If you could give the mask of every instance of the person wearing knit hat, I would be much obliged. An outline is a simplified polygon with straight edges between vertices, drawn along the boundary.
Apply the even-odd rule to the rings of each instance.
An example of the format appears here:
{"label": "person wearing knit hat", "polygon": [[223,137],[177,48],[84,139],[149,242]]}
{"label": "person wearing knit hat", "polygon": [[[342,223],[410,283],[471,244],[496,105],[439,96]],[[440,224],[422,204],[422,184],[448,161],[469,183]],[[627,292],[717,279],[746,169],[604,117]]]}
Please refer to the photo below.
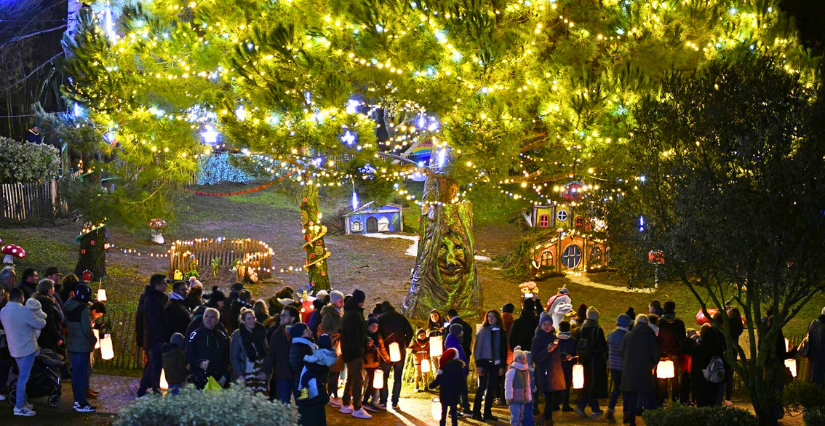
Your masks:
{"label": "person wearing knit hat", "polygon": [[[625,337],[633,323],[632,319],[627,314],[622,314],[618,316],[616,321],[617,329],[609,333],[607,338],[608,350],[608,366],[612,379],[613,387],[611,391],[606,416],[607,421],[611,423],[615,422],[614,411],[621,389],[621,385],[623,374],[623,361],[621,353],[621,349],[622,343]],[[627,420],[627,410],[625,406],[624,413],[625,424]]]}
{"label": "person wearing knit hat", "polygon": [[414,358],[415,371],[415,389],[417,393],[421,391],[419,383],[423,381],[425,385],[429,380],[429,372],[425,373],[422,373],[422,364],[425,359],[429,361],[430,344],[424,329],[419,328],[416,333],[416,338],[412,340],[407,350],[411,352]]}
{"label": "person wearing knit hat", "polygon": [[322,299],[322,300],[329,296],[329,292],[326,290],[320,290],[315,294],[316,299]]}
{"label": "person wearing knit hat", "polygon": [[343,307],[343,303],[344,295],[341,291],[335,290],[329,294],[329,303],[333,305],[337,305],[340,303],[339,309]]}
{"label": "person wearing knit hat", "polygon": [[357,289],[353,291],[352,296],[355,301],[354,303],[359,304],[363,303],[366,299],[366,295],[365,294],[362,290],[358,289]]}
{"label": "person wearing knit hat", "polygon": [[578,348],[587,348],[583,351],[577,351],[584,369],[584,386],[580,392],[575,410],[581,417],[587,417],[584,411],[589,404],[593,415],[602,415],[603,411],[599,407],[598,399],[608,397],[607,359],[608,348],[604,332],[598,323],[599,314],[597,308],[590,306],[586,312],[586,318],[580,330]]}
{"label": "person wearing knit hat", "polygon": [[379,330],[379,322],[377,317],[373,316],[367,320],[367,345],[364,358],[365,384],[365,389],[362,400],[362,407],[368,411],[377,411],[381,409],[378,391],[374,387],[375,372],[383,365],[390,361],[383,338]]}
{"label": "person wearing knit hat", "polygon": [[204,298],[208,299],[207,306],[215,308],[220,311],[223,307],[226,300],[226,295],[220,290],[218,286],[213,286],[210,294],[204,296]]}
{"label": "person wearing knit hat", "polygon": [[439,388],[439,397],[441,404],[441,413],[440,426],[446,426],[446,420],[449,412],[453,426],[458,426],[458,407],[460,396],[466,393],[466,365],[459,357],[460,354],[456,348],[448,348],[443,353],[439,362],[439,368],[437,376],[433,382],[428,387],[432,389]]}
{"label": "person wearing knit hat", "polygon": [[169,343],[164,343],[162,347],[163,368],[165,372],[165,376],[172,395],[177,395],[179,391],[180,387],[184,385],[189,374],[187,368],[185,354],[183,351],[184,341],[184,336],[180,333],[174,333],[171,337]]}
{"label": "person wearing knit hat", "polygon": [[513,361],[510,366],[505,375],[504,382],[504,396],[510,411],[510,425],[533,425],[532,406],[532,383],[531,381],[525,353],[521,350],[515,350],[513,356]]}
{"label": "person wearing knit hat", "polygon": [[552,315],[547,312],[542,312],[539,319],[539,325],[540,327],[542,323],[549,321],[553,326],[553,319]]}

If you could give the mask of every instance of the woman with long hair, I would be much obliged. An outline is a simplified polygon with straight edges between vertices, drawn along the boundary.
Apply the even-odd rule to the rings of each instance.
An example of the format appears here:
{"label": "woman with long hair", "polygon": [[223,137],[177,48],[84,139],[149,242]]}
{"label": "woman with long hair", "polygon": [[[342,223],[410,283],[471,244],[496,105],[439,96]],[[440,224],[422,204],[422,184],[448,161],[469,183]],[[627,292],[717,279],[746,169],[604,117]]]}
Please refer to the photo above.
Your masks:
{"label": "woman with long hair", "polygon": [[[479,378],[479,383],[473,407],[473,420],[496,421],[496,417],[492,413],[492,406],[499,381],[506,371],[507,349],[507,335],[504,329],[500,313],[496,310],[489,310],[485,316],[485,320],[476,337],[473,353]],[[482,417],[481,404],[482,396],[484,400],[484,409]]]}
{"label": "woman with long hair", "polygon": [[266,392],[267,388],[266,375],[262,368],[267,351],[266,329],[256,321],[255,314],[252,310],[244,309],[239,316],[239,328],[231,335],[230,351],[233,379],[243,383],[254,392]]}

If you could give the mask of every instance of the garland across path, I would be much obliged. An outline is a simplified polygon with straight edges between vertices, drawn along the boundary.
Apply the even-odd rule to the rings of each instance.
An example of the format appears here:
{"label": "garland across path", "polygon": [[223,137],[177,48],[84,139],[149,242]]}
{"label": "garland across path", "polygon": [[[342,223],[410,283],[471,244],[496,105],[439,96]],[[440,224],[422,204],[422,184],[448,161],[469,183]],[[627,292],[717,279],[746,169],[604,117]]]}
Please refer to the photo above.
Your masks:
{"label": "garland across path", "polygon": [[185,191],[199,195],[214,196],[230,196],[247,194],[256,192],[265,189],[274,184],[281,182],[284,178],[288,177],[293,174],[294,170],[291,171],[277,179],[266,183],[259,186],[248,189],[242,191],[225,193],[211,193],[193,190],[188,188],[183,188]]}

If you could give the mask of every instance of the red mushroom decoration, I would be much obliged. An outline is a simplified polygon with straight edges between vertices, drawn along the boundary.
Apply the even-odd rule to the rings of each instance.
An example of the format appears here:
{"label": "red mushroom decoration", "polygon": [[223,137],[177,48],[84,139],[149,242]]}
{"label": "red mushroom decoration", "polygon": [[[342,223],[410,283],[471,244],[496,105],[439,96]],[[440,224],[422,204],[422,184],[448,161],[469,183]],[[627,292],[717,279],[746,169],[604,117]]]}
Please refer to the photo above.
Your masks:
{"label": "red mushroom decoration", "polygon": [[17,245],[10,244],[2,247],[1,253],[5,255],[3,263],[8,264],[12,264],[15,257],[19,259],[25,258],[26,254],[25,250],[21,247]]}
{"label": "red mushroom decoration", "polygon": [[158,244],[164,244],[165,241],[162,235],[162,231],[167,225],[166,221],[162,219],[156,218],[149,221],[148,225],[152,230],[152,241]]}

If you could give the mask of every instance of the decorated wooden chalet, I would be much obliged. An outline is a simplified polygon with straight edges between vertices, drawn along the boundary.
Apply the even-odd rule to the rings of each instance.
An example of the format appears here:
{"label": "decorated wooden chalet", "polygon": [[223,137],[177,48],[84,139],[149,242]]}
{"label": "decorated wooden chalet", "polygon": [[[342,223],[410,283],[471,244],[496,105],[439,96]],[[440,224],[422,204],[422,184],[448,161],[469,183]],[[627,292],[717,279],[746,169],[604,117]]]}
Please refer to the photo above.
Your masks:
{"label": "decorated wooden chalet", "polygon": [[365,204],[352,212],[348,213],[344,215],[345,223],[345,231],[347,235],[354,234],[382,233],[391,232],[399,232],[403,231],[403,218],[402,206],[397,204],[389,204],[378,207],[373,201]]}
{"label": "decorated wooden chalet", "polygon": [[605,241],[589,233],[576,230],[568,230],[558,229],[558,232],[547,240],[540,243],[532,250],[532,263],[534,275],[538,279],[544,278],[551,274],[558,273],[594,272],[607,270],[609,259],[609,248]]}
{"label": "decorated wooden chalet", "polygon": [[562,199],[560,202],[546,205],[534,205],[532,211],[530,223],[532,227],[539,231],[562,228],[565,229],[591,230],[591,219],[583,212],[578,212],[576,208],[576,202],[582,198],[584,191],[584,184],[574,181],[564,186],[560,194]]}

